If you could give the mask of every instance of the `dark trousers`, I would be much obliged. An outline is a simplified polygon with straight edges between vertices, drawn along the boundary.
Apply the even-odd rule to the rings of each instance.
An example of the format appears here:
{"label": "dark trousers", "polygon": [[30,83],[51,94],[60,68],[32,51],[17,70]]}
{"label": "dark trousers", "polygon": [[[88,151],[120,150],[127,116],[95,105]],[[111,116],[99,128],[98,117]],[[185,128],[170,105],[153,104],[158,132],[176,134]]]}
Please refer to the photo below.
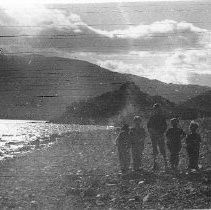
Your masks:
{"label": "dark trousers", "polygon": [[122,172],[125,173],[123,172],[127,172],[128,168],[129,170],[130,162],[130,151],[128,150],[120,150],[118,151],[119,157],[120,167]]}
{"label": "dark trousers", "polygon": [[188,168],[191,169],[198,169],[198,164],[199,156],[199,152],[197,151],[191,151],[193,152],[188,152],[189,161]]}
{"label": "dark trousers", "polygon": [[133,167],[134,170],[139,170],[141,168],[142,164],[142,154],[144,147],[143,149],[143,145],[133,145],[132,150],[130,151],[132,151]]}
{"label": "dark trousers", "polygon": [[154,157],[157,156],[158,152],[158,146],[160,151],[160,152],[165,158],[166,156],[165,145],[164,134],[160,133],[156,131],[152,130],[151,132],[150,130],[150,136],[152,144],[153,150],[153,155]]}
{"label": "dark trousers", "polygon": [[170,163],[172,168],[177,168],[179,164],[179,154],[181,150],[182,147],[181,144],[173,144],[168,141],[167,144],[167,146],[170,152]]}
{"label": "dark trousers", "polygon": [[171,153],[170,156],[170,163],[172,168],[176,168],[175,167],[177,168],[179,164],[179,153]]}

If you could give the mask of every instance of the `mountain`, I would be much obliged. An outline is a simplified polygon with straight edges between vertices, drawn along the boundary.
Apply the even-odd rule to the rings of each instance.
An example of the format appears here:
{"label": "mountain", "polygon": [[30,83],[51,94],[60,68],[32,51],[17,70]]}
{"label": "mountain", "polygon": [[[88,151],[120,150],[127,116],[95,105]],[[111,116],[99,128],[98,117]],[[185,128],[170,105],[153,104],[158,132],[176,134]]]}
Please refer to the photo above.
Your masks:
{"label": "mountain", "polygon": [[0,87],[0,93],[1,101],[0,105],[1,111],[1,118],[8,118],[49,120],[53,117],[61,115],[67,106],[75,101],[85,100],[90,97],[94,97],[103,93],[114,90],[119,88],[119,86],[127,81],[125,75],[123,75],[109,71],[91,63],[84,61],[54,57],[46,57],[38,55],[32,55],[20,57],[16,56],[6,56],[0,55],[0,76],[1,80]]}
{"label": "mountain", "polygon": [[1,109],[0,118],[13,119],[19,119],[48,120],[61,116],[65,111],[67,106],[75,102],[87,100],[87,99],[99,96],[105,93],[114,91],[119,89],[120,86],[128,82],[134,82],[141,90],[141,91],[150,95],[159,95],[171,101],[179,103],[189,98],[200,94],[210,89],[211,88],[188,85],[180,85],[166,84],[155,80],[151,80],[141,77],[113,72],[86,61],[56,57],[46,57],[41,55],[31,54],[33,55],[21,56],[10,56],[0,55],[0,95],[1,99],[0,108]]}
{"label": "mountain", "polygon": [[112,91],[93,98],[91,98],[85,101],[76,102],[67,107],[66,110],[61,117],[55,119],[51,122],[58,123],[68,123],[91,124],[118,124],[125,120],[130,121],[136,115],[140,115],[146,118],[149,117],[152,110],[152,106],[156,103],[160,103],[167,117],[174,117],[178,116],[184,119],[193,119],[197,117],[197,111],[193,109],[182,107],[160,96],[151,96],[141,91],[139,87],[135,83],[131,82],[127,82],[121,86],[118,90]]}
{"label": "mountain", "polygon": [[183,103],[182,104],[183,107],[189,107],[191,108],[200,110],[202,112],[207,112],[207,114],[211,116],[211,91],[207,91],[207,92],[201,94],[197,96],[190,99]]}
{"label": "mountain", "polygon": [[157,80],[150,80],[146,78],[142,77],[141,78],[130,74],[130,78],[135,82],[135,84],[139,86],[142,91],[149,94],[150,95],[159,95],[177,104],[183,103],[187,100],[192,98],[205,92],[211,90],[211,88],[210,87],[195,85],[172,84],[173,83],[168,84]]}

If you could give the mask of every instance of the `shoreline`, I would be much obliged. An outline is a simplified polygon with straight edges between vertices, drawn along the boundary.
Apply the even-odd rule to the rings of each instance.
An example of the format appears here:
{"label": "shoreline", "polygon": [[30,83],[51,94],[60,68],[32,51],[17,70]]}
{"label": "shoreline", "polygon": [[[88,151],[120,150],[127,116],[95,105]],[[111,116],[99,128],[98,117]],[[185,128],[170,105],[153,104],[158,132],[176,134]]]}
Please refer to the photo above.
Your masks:
{"label": "shoreline", "polygon": [[41,148],[46,147],[46,145],[54,143],[59,138],[63,137],[69,133],[76,132],[84,132],[90,130],[99,130],[112,129],[107,126],[86,125],[68,124],[55,124],[49,123],[48,125],[43,121],[37,121],[34,124],[32,121],[18,120],[20,121],[14,120],[0,120],[0,135],[0,161],[4,159],[9,159],[17,156],[21,156],[25,154],[25,153],[29,153],[37,148]]}
{"label": "shoreline", "polygon": [[[204,174],[199,175],[187,176],[183,173],[177,176],[172,173],[162,173],[163,163],[159,157],[160,172],[154,173],[150,170],[152,165],[151,151],[151,147],[149,139],[147,139],[143,157],[143,161],[145,172],[138,174],[130,174],[128,178],[124,179],[119,175],[118,160],[116,149],[113,144],[113,140],[116,136],[116,130],[93,130],[95,131],[73,132],[59,138],[59,140],[50,146],[40,150],[35,150],[27,155],[4,161],[0,168],[0,209],[36,209],[45,210],[94,209],[120,209],[125,208],[148,209],[177,208],[175,209],[192,208],[209,208],[211,205],[211,197],[207,196],[211,187],[211,180]],[[187,164],[186,156],[183,148],[181,155],[180,170],[184,171]],[[201,158],[202,165],[206,167],[206,160]],[[204,151],[202,147],[202,156]]]}
{"label": "shoreline", "polygon": [[[32,150],[27,153],[0,161],[0,208],[29,209],[58,209],[56,204],[53,200],[57,200],[54,195],[51,194],[51,190],[48,189],[50,185],[55,182],[59,182],[59,184],[62,184],[65,178],[64,177],[70,172],[65,172],[67,163],[66,159],[71,158],[69,154],[71,145],[82,142],[83,138],[87,138],[86,134],[88,131],[80,132],[76,131],[68,134],[64,134],[58,138],[58,140],[50,144],[46,144],[42,149]],[[101,129],[97,130],[93,130],[89,132],[89,136],[92,137],[94,133],[108,133],[107,129]],[[52,187],[56,192],[55,194],[57,198],[66,195],[56,190],[61,186],[57,186],[57,188]],[[46,194],[50,194],[51,199],[50,203],[44,199]],[[40,190],[44,190],[43,199],[39,194]],[[70,170],[76,173],[75,169],[78,168],[76,165]],[[64,165],[59,164],[62,158]],[[76,159],[72,161],[77,165]],[[54,205],[50,204],[52,201]],[[77,153],[75,150],[73,153]],[[39,183],[43,183],[40,185]],[[90,140],[92,139],[88,138]]]}

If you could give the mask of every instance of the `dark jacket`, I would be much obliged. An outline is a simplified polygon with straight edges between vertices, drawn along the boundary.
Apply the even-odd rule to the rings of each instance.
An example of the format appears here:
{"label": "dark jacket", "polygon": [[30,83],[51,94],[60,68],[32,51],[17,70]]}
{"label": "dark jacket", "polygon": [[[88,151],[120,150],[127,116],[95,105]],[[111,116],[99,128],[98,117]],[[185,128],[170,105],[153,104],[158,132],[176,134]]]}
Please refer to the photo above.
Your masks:
{"label": "dark jacket", "polygon": [[132,156],[136,155],[137,154],[141,154],[144,149],[144,146],[146,135],[145,129],[142,127],[138,129],[134,127],[135,128],[131,128],[130,135],[131,144],[132,152]]}
{"label": "dark jacket", "polygon": [[124,151],[122,152],[128,151],[131,146],[130,138],[129,133],[129,132],[122,131],[118,136],[116,140],[116,144],[118,148],[119,151]]}
{"label": "dark jacket", "polygon": [[181,142],[182,138],[186,137],[185,136],[185,132],[180,128],[176,127],[171,127],[173,128],[169,128],[166,133],[167,140],[167,144],[170,151],[171,152],[178,152],[180,151],[182,146]]}
{"label": "dark jacket", "polygon": [[164,115],[160,114],[155,114],[151,116],[147,124],[148,131],[149,130],[151,129],[156,131],[162,134],[166,131],[167,127],[166,119]]}
{"label": "dark jacket", "polygon": [[201,139],[200,135],[197,133],[192,133],[188,135],[186,139],[186,143],[187,147],[186,148],[188,153],[190,154],[194,154],[199,152]]}
{"label": "dark jacket", "polygon": [[142,128],[137,129],[135,128],[131,128],[130,133],[131,145],[135,145],[134,146],[142,142],[144,142],[145,137],[146,139],[146,134],[145,129],[141,127]]}

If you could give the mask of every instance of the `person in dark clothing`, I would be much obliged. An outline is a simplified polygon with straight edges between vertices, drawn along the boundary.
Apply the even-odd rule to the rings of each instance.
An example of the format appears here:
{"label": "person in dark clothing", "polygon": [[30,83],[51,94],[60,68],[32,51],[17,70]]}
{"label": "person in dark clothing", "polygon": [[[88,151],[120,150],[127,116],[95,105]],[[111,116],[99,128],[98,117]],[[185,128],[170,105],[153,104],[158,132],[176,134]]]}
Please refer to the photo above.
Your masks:
{"label": "person in dark clothing", "polygon": [[177,170],[178,169],[179,159],[179,154],[181,150],[182,146],[181,141],[186,135],[184,131],[180,128],[178,127],[179,123],[179,120],[176,118],[172,118],[170,122],[172,127],[168,129],[166,133],[167,141],[167,145],[170,152],[170,161],[171,167],[173,170]]}
{"label": "person in dark clothing", "polygon": [[156,159],[158,154],[158,150],[157,148],[159,147],[160,152],[162,155],[164,160],[165,166],[166,169],[167,167],[167,161],[166,156],[165,145],[164,134],[167,128],[167,125],[165,116],[163,114],[160,104],[155,104],[153,107],[153,111],[152,115],[149,120],[147,124],[147,126],[150,136],[152,144],[153,150],[153,160],[154,166],[153,164],[153,169],[156,170],[158,166],[157,167]]}
{"label": "person in dark clothing", "polygon": [[134,127],[132,127],[130,131],[131,147],[133,163],[133,167],[134,171],[137,171],[141,169],[142,163],[142,153],[144,149],[144,142],[146,137],[146,133],[145,130],[142,125],[142,119],[139,117],[141,116],[138,116],[134,117]]}
{"label": "person in dark clothing", "polygon": [[186,148],[189,160],[188,170],[189,169],[198,169],[199,152],[200,148],[201,138],[199,133],[197,133],[197,130],[199,126],[196,122],[191,122],[189,127],[191,132],[189,133],[191,134],[187,135],[186,142]]}
{"label": "person in dark clothing", "polygon": [[124,124],[121,129],[121,131],[116,140],[116,143],[118,151],[119,160],[120,166],[122,173],[126,173],[128,171],[130,164],[130,148],[131,148],[129,132],[129,128],[128,124]]}

